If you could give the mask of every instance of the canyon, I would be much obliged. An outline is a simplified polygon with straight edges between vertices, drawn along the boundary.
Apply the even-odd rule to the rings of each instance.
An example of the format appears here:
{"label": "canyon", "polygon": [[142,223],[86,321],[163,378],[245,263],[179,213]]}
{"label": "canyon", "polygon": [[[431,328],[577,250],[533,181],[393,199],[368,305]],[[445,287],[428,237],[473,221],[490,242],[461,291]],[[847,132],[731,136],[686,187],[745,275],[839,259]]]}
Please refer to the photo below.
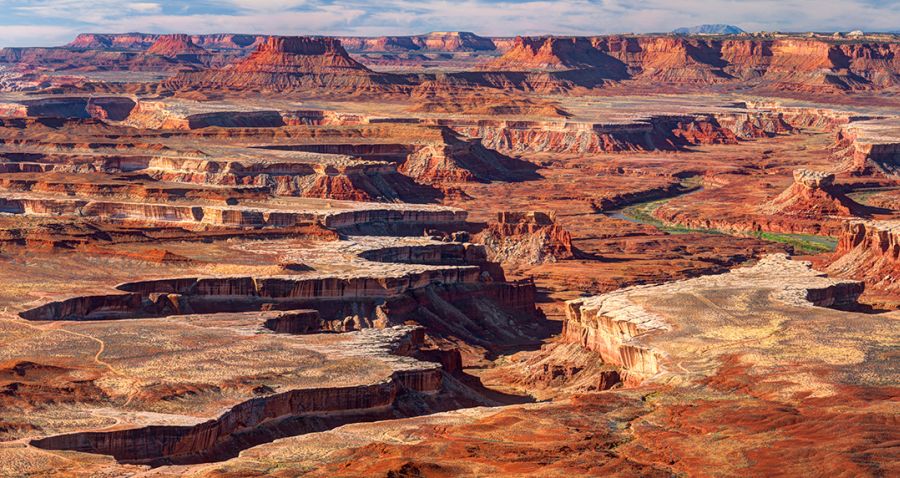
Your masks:
{"label": "canyon", "polygon": [[892,476],[900,472],[897,425],[900,286],[900,67],[897,35],[720,34],[488,37],[466,32],[354,37],[186,34],[85,33],[63,47],[0,49],[0,361],[0,476],[166,477],[323,476]]}

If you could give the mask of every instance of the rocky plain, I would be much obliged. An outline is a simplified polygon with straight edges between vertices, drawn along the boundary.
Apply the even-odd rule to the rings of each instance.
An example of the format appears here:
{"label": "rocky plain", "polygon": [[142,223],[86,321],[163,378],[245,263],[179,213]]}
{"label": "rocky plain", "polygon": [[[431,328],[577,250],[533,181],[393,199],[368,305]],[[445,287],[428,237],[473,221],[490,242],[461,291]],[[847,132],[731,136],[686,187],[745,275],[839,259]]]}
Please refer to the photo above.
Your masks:
{"label": "rocky plain", "polygon": [[900,35],[638,35],[490,38],[462,31],[411,36],[335,38],[188,34],[82,34],[64,47],[0,49],[0,476],[130,477],[771,476],[888,477],[900,474]]}

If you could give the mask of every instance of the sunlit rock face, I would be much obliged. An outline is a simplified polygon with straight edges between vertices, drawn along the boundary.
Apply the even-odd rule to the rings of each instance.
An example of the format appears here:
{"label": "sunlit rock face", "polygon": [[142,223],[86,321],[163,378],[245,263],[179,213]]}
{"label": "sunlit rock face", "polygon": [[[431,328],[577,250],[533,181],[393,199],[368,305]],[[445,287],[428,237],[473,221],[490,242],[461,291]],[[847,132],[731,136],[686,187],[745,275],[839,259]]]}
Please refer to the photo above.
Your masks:
{"label": "sunlit rock face", "polygon": [[867,208],[855,202],[834,186],[835,175],[830,173],[800,169],[793,172],[794,183],[780,195],[762,207],[762,211],[767,214],[784,214],[817,217],[830,216],[862,216],[867,215]]}

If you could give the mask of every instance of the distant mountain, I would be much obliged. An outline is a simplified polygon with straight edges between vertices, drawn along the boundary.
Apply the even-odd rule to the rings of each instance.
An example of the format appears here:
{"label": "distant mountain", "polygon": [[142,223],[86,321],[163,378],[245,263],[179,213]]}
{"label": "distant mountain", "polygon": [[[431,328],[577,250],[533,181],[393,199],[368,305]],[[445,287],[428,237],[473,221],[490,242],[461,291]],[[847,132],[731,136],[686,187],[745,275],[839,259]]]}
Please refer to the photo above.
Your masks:
{"label": "distant mountain", "polygon": [[722,24],[705,24],[696,26],[677,28],[672,31],[673,34],[688,35],[700,34],[701,35],[727,35],[744,33],[744,30],[734,25]]}

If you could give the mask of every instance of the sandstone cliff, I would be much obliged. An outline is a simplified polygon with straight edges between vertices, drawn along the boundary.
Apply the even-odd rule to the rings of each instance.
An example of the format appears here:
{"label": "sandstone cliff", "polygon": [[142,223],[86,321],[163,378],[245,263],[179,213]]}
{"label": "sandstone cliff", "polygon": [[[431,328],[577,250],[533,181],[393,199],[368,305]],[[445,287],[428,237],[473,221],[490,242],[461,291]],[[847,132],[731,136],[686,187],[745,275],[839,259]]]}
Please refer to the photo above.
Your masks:
{"label": "sandstone cliff", "polygon": [[827,272],[843,277],[848,277],[861,280],[869,287],[881,292],[900,293],[900,225],[895,221],[860,221],[845,224],[841,232],[837,248],[833,259],[827,268]]}
{"label": "sandstone cliff", "polygon": [[168,57],[194,56],[207,54],[207,51],[194,43],[189,35],[181,34],[175,34],[173,35],[162,35],[147,49],[146,53]]}
{"label": "sandstone cliff", "polygon": [[626,36],[605,36],[601,37],[567,37],[517,38],[511,49],[500,58],[487,64],[488,69],[504,71],[580,71],[581,75],[553,75],[547,80],[562,85],[591,87],[599,79],[629,80],[686,85],[705,85],[719,83],[748,83],[759,88],[814,93],[833,93],[842,91],[894,87],[900,84],[900,43],[835,43],[817,39],[788,38],[784,39],[710,39],[694,37]]}
{"label": "sandstone cliff", "polygon": [[833,185],[835,174],[799,169],[793,172],[794,183],[786,190],[770,202],[762,206],[761,211],[766,214],[784,214],[820,218],[827,216],[864,216],[868,214],[867,208],[855,202]]}
{"label": "sandstone cliff", "polygon": [[160,85],[164,90],[191,90],[284,92],[308,90],[322,90],[331,93],[355,94],[374,91],[386,93],[405,82],[402,78],[391,75],[375,73],[351,58],[338,40],[327,38],[295,37],[270,37],[248,57],[223,68],[193,73],[180,74]]}
{"label": "sandstone cliff", "polygon": [[[433,32],[419,35],[399,36],[353,37],[350,36],[337,37],[349,51],[374,51],[378,52],[397,51],[430,51],[449,52],[494,51],[496,47],[492,39],[480,36],[471,32]],[[73,49],[88,49],[99,50],[108,49],[145,50],[165,35],[141,33],[104,34],[98,33],[83,33],[64,46]],[[197,34],[189,36],[192,42],[206,49],[245,49],[252,48],[267,40],[268,35],[226,34]]]}
{"label": "sandstone cliff", "polygon": [[838,129],[833,150],[835,159],[840,161],[839,170],[858,176],[880,176],[895,177],[900,176],[900,123],[895,119],[874,119],[866,121],[859,121],[844,125]]}
{"label": "sandstone cliff", "polygon": [[541,212],[502,212],[498,214],[497,221],[490,223],[486,229],[478,235],[478,240],[484,244],[491,260],[505,263],[528,264],[539,264],[574,258],[575,250],[571,242],[571,235],[556,222],[554,216]]}
{"label": "sandstone cliff", "polygon": [[497,49],[491,39],[479,36],[471,32],[432,32],[422,35],[400,36],[362,37],[338,37],[347,50],[358,52],[369,51],[382,52],[425,51],[452,52],[491,51]]}

